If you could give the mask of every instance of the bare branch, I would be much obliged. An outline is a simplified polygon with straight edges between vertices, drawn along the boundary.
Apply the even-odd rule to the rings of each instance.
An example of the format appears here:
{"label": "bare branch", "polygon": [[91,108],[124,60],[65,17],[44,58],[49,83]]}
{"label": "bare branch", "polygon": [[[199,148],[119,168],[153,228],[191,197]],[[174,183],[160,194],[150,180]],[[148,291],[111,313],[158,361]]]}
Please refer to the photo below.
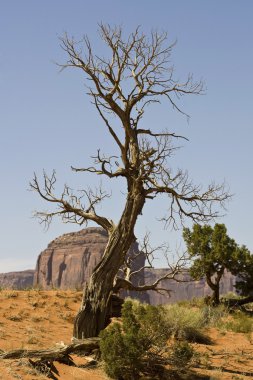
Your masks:
{"label": "bare branch", "polygon": [[189,141],[185,136],[177,135],[174,133],[164,132],[158,133],[154,133],[150,130],[142,129],[138,129],[137,132],[137,134],[146,134],[155,137],[159,137],[164,136],[168,137],[179,138]]}
{"label": "bare branch", "polygon": [[4,352],[0,350],[0,359],[10,359],[38,357],[45,359],[57,361],[62,359],[72,353],[79,352],[81,351],[87,355],[99,347],[100,338],[95,337],[84,339],[77,343],[73,343],[69,345],[63,345],[63,346],[51,349],[37,350],[18,349]]}
{"label": "bare branch", "polygon": [[[90,157],[94,160],[94,164],[100,166],[99,170],[95,166],[84,168],[76,168],[72,166],[71,167],[72,170],[76,172],[86,172],[95,173],[99,175],[105,175],[110,178],[122,176],[122,177],[126,177],[128,173],[127,172],[124,168],[120,167],[118,161],[117,162],[118,156],[111,156],[109,157],[101,156],[100,151],[98,148],[97,155],[95,156]],[[113,172],[112,168],[114,167],[116,166],[119,168]],[[111,162],[114,161],[113,163]]]}
{"label": "bare branch", "polygon": [[[75,195],[71,189],[66,184],[60,197],[56,196],[54,192],[55,188],[54,187],[56,180],[55,171],[50,178],[45,172],[43,173],[44,185],[42,188],[40,185],[37,177],[35,173],[33,180],[30,184],[30,188],[34,191],[38,192],[41,197],[48,202],[57,204],[57,208],[56,211],[50,212],[36,212],[35,217],[39,218],[40,222],[44,224],[48,227],[54,216],[60,216],[65,223],[75,223],[81,225],[85,224],[89,221],[94,221],[108,231],[110,231],[113,227],[113,223],[106,218],[98,215],[95,210],[96,206],[103,200],[110,196],[100,188],[96,189],[95,192],[90,189],[86,190],[82,190],[80,196]],[[85,196],[86,200],[86,207],[82,201]]]}
{"label": "bare branch", "polygon": [[[140,204],[144,204],[146,198],[152,199],[159,194],[166,194],[169,199],[169,215],[163,219],[177,228],[176,215],[182,222],[185,217],[190,218],[197,222],[210,220],[218,216],[218,211],[213,209],[213,205],[218,204],[222,205],[230,197],[223,186],[211,184],[204,192],[200,186],[194,186],[189,180],[187,175],[179,170],[174,176],[168,166],[168,159],[178,148],[173,146],[172,139],[188,139],[172,132],[138,128],[138,124],[144,114],[146,107],[160,102],[161,98],[167,99],[174,108],[183,113],[177,103],[184,94],[198,95],[203,93],[203,81],[194,81],[191,74],[183,82],[174,79],[174,69],[170,62],[172,49],[175,44],[167,45],[167,33],[151,32],[150,39],[141,32],[139,27],[125,40],[121,27],[112,27],[100,23],[99,28],[101,38],[109,48],[109,56],[100,56],[94,52],[87,35],[80,41],[76,41],[65,34],[61,39],[61,47],[66,53],[68,58],[66,63],[59,66],[63,69],[69,67],[81,69],[88,81],[88,93],[99,114],[119,151],[119,155],[106,157],[100,154],[100,149],[93,158],[95,164],[85,168],[71,168],[77,172],[87,172],[114,178],[122,177],[126,178],[129,198],[140,199]],[[41,197],[47,201],[58,205],[58,209],[51,212],[37,213],[38,217],[48,225],[54,216],[59,215],[64,222],[73,222],[81,225],[89,220],[94,221],[108,230],[112,225],[109,220],[96,214],[95,205],[106,197],[102,192],[91,194],[83,190],[82,197],[77,197],[66,185],[60,198],[54,195],[55,173],[50,179],[44,172],[44,188],[41,188],[35,175],[31,188],[39,193]],[[84,195],[87,200],[88,206],[82,204],[81,199]],[[142,208],[138,206],[140,214]],[[122,132],[119,133],[119,125]]]}
{"label": "bare branch", "polygon": [[[114,223],[110,220],[97,214],[96,209],[98,204],[109,195],[101,190],[82,190],[79,197],[67,185],[60,196],[55,195],[55,173],[49,178],[44,172],[44,185],[40,185],[35,174],[31,187],[35,191],[45,200],[56,206],[55,210],[35,214],[48,226],[54,216],[60,216],[65,223],[73,222],[81,225],[93,221],[107,230],[109,238],[103,258],[97,265],[87,285],[81,309],[75,321],[74,333],[77,337],[90,336],[103,328],[106,317],[106,307],[109,303],[112,287],[115,291],[121,287],[139,291],[149,290],[169,291],[160,286],[161,281],[168,279],[178,279],[177,275],[184,264],[180,260],[174,265],[168,264],[168,273],[151,284],[133,284],[129,261],[125,258],[135,235],[134,230],[138,218],[142,213],[146,199],[152,199],[159,195],[165,195],[168,201],[169,214],[164,218],[165,223],[171,223],[176,229],[178,217],[182,224],[186,217],[198,222],[205,222],[219,215],[216,205],[224,207],[224,203],[230,196],[223,185],[210,184],[205,191],[201,186],[194,186],[186,173],[179,169],[174,175],[168,161],[178,148],[172,143],[177,139],[187,139],[170,131],[162,131],[157,124],[151,129],[139,127],[147,108],[158,104],[164,100],[174,109],[183,114],[188,115],[181,109],[180,100],[183,95],[201,95],[204,91],[203,81],[194,81],[190,74],[184,82],[175,79],[174,68],[171,64],[171,54],[174,44],[167,45],[167,33],[152,32],[149,38],[138,28],[125,39],[121,28],[101,24],[99,27],[100,35],[107,48],[104,56],[95,53],[86,35],[79,43],[65,34],[61,40],[61,45],[67,56],[67,63],[58,66],[62,69],[70,67],[79,69],[84,76],[88,95],[96,108],[105,128],[117,149],[116,156],[106,157],[98,151],[93,158],[94,164],[85,168],[71,168],[77,172],[87,172],[112,178],[125,177],[127,190],[126,201],[118,223]],[[146,241],[147,267],[152,265],[152,251]],[[125,278],[114,281],[125,260]]]}
{"label": "bare branch", "polygon": [[[178,282],[188,282],[188,280],[182,279],[178,277],[186,267],[188,260],[185,252],[177,258],[176,262],[172,263],[170,262],[168,252],[169,254],[169,249],[168,245],[164,243],[156,247],[152,247],[150,243],[150,234],[151,233],[147,232],[144,237],[139,251],[126,257],[124,265],[119,273],[122,273],[123,277],[121,276],[117,277],[114,285],[113,290],[116,294],[120,289],[131,291],[135,291],[142,292],[151,290],[156,291],[162,294],[166,293],[170,295],[171,290],[166,287],[161,287],[160,285],[162,281],[169,280],[174,280]],[[153,268],[153,261],[157,252],[160,257],[162,253],[166,260],[168,269],[167,273],[157,279],[157,280],[150,284],[134,284],[134,277],[138,276],[144,269]],[[138,269],[133,271],[132,269],[135,265],[134,264],[138,259],[140,255],[144,255],[146,260],[146,264]]]}

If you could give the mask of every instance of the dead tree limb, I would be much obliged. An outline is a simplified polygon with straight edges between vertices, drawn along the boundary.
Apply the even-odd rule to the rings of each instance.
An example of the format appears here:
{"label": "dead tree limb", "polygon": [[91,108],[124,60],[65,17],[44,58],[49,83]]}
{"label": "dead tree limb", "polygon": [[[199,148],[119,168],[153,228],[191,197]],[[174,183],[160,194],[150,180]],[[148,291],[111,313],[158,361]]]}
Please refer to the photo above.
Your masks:
{"label": "dead tree limb", "polygon": [[19,349],[0,353],[0,359],[9,359],[30,358],[39,358],[45,360],[56,361],[60,361],[67,357],[71,354],[76,353],[82,353],[82,355],[89,355],[95,350],[99,348],[99,344],[100,338],[96,337],[88,338],[83,340],[78,343],[74,343],[69,345],[65,345],[62,347],[43,350],[33,350]]}
{"label": "dead tree limb", "polygon": [[[162,281],[171,280],[179,282],[189,282],[190,280],[182,279],[180,275],[185,269],[187,265],[188,259],[185,253],[178,255],[177,260],[172,263],[170,262],[169,257],[170,250],[168,244],[164,243],[153,248],[150,243],[150,234],[148,231],[144,237],[142,242],[140,244],[140,250],[131,254],[126,257],[123,265],[119,272],[119,276],[115,279],[115,283],[113,289],[114,293],[117,293],[121,290],[139,292],[143,292],[151,290],[163,294],[170,296],[171,290],[164,286],[161,286]],[[146,283],[144,284],[138,283],[138,275],[146,269],[153,268],[153,264],[156,254],[163,255],[167,262],[167,272],[158,278],[152,283]],[[133,271],[134,263],[143,254],[145,258],[145,264],[136,270]],[[137,275],[137,284],[135,284],[133,280]]]}

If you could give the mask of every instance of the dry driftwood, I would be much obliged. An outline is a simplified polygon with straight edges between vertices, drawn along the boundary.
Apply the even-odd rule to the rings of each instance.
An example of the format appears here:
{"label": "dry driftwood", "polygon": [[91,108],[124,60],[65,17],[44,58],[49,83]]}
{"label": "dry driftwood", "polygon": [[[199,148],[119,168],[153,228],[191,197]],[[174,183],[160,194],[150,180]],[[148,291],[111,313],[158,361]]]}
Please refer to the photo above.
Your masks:
{"label": "dry driftwood", "polygon": [[6,352],[1,351],[0,355],[0,359],[8,359],[29,358],[36,357],[47,360],[54,361],[60,361],[67,357],[72,353],[82,353],[82,355],[89,355],[93,351],[99,348],[99,344],[100,338],[96,337],[88,338],[83,340],[79,340],[71,345],[65,345],[61,347],[43,350],[33,350],[19,349]]}

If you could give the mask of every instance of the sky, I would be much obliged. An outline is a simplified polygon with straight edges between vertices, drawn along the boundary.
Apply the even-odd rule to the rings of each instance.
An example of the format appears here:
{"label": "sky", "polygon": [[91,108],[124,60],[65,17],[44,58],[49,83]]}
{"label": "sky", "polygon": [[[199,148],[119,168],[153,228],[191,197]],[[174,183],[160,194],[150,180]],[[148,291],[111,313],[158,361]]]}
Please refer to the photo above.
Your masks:
{"label": "sky", "polygon": [[[57,189],[60,193],[64,183],[76,189],[91,187],[97,184],[97,179],[70,172],[70,166],[87,166],[99,147],[109,154],[113,144],[85,92],[84,79],[79,72],[72,70],[60,72],[55,62],[66,62],[66,56],[60,47],[59,38],[65,32],[79,40],[87,33],[97,53],[103,51],[103,45],[97,33],[99,22],[115,25],[121,25],[127,35],[140,25],[143,32],[148,34],[151,30],[168,31],[168,43],[177,42],[173,50],[171,61],[175,68],[176,78],[185,79],[190,72],[196,80],[204,79],[206,87],[206,95],[184,98],[180,104],[186,113],[190,115],[190,121],[165,104],[154,107],[144,121],[147,128],[158,125],[186,136],[190,141],[184,143],[171,162],[175,168],[187,169],[194,182],[206,186],[214,180],[218,183],[225,181],[233,196],[217,222],[226,224],[229,235],[240,244],[245,244],[253,253],[252,214],[253,163],[252,156],[253,130],[253,104],[252,100],[253,76],[253,22],[253,2],[249,0],[160,0],[96,1],[64,0],[45,1],[23,0],[1,0],[0,5],[0,193],[1,206],[0,229],[0,272],[16,271],[35,267],[37,255],[45,249],[50,241],[61,234],[78,230],[79,226],[63,224],[60,220],[55,220],[47,231],[33,217],[33,211],[50,209],[50,205],[45,204],[36,193],[29,191],[29,184],[35,171],[39,178],[44,170],[50,174],[55,168],[57,175]],[[157,219],[163,216],[166,205],[163,199],[148,203],[136,227],[136,234],[141,237],[146,230],[151,231],[153,244],[167,242],[173,251],[182,247],[182,230],[175,232],[165,228]],[[113,181],[112,186],[112,199],[101,208],[101,213],[117,221],[124,197],[124,188]],[[162,259],[157,259],[155,266],[165,265]]]}

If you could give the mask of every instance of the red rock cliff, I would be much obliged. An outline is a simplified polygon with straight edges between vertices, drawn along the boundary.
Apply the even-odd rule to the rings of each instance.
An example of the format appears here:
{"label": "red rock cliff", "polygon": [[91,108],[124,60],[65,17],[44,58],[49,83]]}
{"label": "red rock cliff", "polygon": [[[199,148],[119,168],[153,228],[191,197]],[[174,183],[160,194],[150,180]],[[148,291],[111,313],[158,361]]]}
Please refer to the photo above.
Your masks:
{"label": "red rock cliff", "polygon": [[[53,240],[43,252],[38,256],[34,278],[34,286],[40,286],[45,289],[53,287],[62,289],[71,288],[80,288],[91,275],[93,270],[100,260],[103,254],[108,239],[106,231],[100,228],[92,227],[77,232],[65,234]],[[144,257],[140,255],[135,263],[135,270],[144,266]],[[138,245],[134,243],[131,249],[133,251],[138,250]],[[144,274],[138,279],[143,284]]]}

